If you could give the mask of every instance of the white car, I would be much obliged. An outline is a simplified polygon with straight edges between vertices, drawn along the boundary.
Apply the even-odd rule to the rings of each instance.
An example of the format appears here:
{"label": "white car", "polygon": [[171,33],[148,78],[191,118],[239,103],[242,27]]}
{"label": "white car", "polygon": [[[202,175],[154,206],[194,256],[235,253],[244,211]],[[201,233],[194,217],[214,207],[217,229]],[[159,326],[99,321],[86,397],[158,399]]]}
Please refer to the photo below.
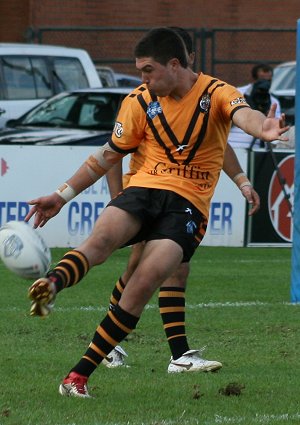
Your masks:
{"label": "white car", "polygon": [[131,90],[127,88],[110,88],[86,89],[63,92],[43,102],[35,107],[18,119],[9,120],[4,128],[0,130],[0,145],[71,145],[94,145],[99,146],[104,144],[110,137],[114,126],[116,114],[123,99]]}
{"label": "white car", "polygon": [[84,88],[95,88],[102,87],[101,81],[93,63],[89,55],[85,50],[81,49],[57,46],[34,44],[0,43],[0,128],[4,126],[7,120],[17,118],[36,105],[56,94],[66,90],[74,90]]}
{"label": "white car", "polygon": [[289,62],[285,62],[279,65],[274,68],[273,77],[271,87],[271,93],[279,100],[282,112],[286,113],[286,120],[288,124],[293,125],[295,122],[295,106],[296,84],[296,61],[291,61]]}

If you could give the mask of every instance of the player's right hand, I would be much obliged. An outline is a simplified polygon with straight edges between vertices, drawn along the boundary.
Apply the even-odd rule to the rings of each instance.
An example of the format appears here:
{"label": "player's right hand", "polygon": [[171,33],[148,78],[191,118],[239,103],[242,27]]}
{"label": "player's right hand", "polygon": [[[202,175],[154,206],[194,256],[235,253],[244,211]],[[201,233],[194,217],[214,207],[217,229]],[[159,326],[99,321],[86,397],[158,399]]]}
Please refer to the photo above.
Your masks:
{"label": "player's right hand", "polygon": [[27,202],[28,204],[33,206],[25,217],[24,221],[28,222],[34,215],[34,221],[33,228],[42,227],[47,223],[48,219],[49,220],[53,217],[58,214],[61,209],[65,204],[65,200],[56,193],[46,196],[34,199]]}

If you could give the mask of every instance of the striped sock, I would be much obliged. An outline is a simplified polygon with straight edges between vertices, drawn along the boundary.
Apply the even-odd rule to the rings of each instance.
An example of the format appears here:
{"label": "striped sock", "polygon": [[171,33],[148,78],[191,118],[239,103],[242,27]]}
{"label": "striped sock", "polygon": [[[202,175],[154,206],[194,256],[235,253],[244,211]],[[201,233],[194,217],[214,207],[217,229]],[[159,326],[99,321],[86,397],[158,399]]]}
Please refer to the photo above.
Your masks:
{"label": "striped sock", "polygon": [[116,306],[120,300],[125,287],[125,285],[121,277],[120,277],[116,283],[116,284],[113,290],[110,298],[110,302],[109,309],[112,310],[114,306]]}
{"label": "striped sock", "polygon": [[54,269],[47,273],[47,277],[51,278],[54,283],[56,287],[56,291],[58,292],[65,288],[72,286],[78,283],[85,275],[89,269],[89,264],[87,259],[84,254],[79,251],[73,250],[67,252],[61,260],[55,267]]}
{"label": "striped sock", "polygon": [[169,344],[173,359],[177,359],[182,356],[182,354],[189,350],[185,328],[185,288],[161,287],[159,294],[159,308],[168,342]]}
{"label": "striped sock", "polygon": [[111,309],[107,314],[96,330],[92,341],[90,344],[88,349],[77,365],[71,370],[88,378],[106,356],[111,352],[113,348],[127,336],[137,325],[139,318],[136,317],[125,311],[118,305]]}

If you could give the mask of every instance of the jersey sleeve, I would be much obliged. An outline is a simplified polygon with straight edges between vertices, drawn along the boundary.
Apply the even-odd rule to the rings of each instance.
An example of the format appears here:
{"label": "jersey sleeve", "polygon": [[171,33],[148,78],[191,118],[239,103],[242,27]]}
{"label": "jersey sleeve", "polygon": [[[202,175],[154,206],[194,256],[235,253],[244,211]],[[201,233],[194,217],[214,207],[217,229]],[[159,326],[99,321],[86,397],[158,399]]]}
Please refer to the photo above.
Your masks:
{"label": "jersey sleeve", "polygon": [[224,115],[224,117],[231,120],[235,112],[239,109],[246,107],[250,107],[246,100],[244,96],[239,90],[234,87],[230,85],[226,84],[222,89],[221,93],[220,100],[222,103],[223,107],[221,108],[222,112]]}
{"label": "jersey sleeve", "polygon": [[123,101],[116,120],[112,136],[111,144],[114,149],[121,153],[127,153],[134,152],[144,137],[146,122],[146,118],[145,113],[138,100],[138,96],[143,95],[136,90],[135,90],[124,99]]}

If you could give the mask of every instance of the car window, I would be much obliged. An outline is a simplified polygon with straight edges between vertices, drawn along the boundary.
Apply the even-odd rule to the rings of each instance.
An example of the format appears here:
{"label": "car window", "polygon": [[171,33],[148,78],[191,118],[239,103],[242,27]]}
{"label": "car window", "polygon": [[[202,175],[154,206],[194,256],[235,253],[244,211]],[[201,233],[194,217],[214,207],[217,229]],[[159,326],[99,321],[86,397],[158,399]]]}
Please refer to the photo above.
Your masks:
{"label": "car window", "polygon": [[58,126],[72,128],[81,128],[98,130],[105,129],[112,130],[114,125],[116,115],[123,95],[114,93],[97,94],[93,93],[69,93],[71,94],[62,93],[38,106],[26,115],[21,123],[24,125],[34,125],[43,124],[43,126]]}
{"label": "car window", "polygon": [[48,98],[52,96],[53,95],[53,91],[51,85],[50,79],[48,73],[48,67],[47,67],[45,59],[41,58],[32,58],[31,60],[33,73],[35,81],[36,89],[38,98]]}
{"label": "car window", "polygon": [[12,56],[2,56],[1,61],[5,90],[3,90],[3,99],[12,100],[41,99],[53,95],[45,61],[45,59],[40,58],[36,58]]}
{"label": "car window", "polygon": [[31,65],[29,58],[21,57],[12,57],[6,56],[1,59],[2,64],[3,76],[6,87],[6,98],[10,100],[20,99],[31,99],[36,97],[35,87],[34,82]]}
{"label": "car window", "polygon": [[75,58],[53,58],[53,74],[54,80],[56,87],[57,92],[77,89],[84,88],[88,86],[88,82],[83,68],[79,60]]}
{"label": "car window", "polygon": [[97,128],[112,129],[114,124],[116,114],[118,105],[111,96],[93,96],[95,95],[87,97],[82,105],[79,120],[79,126],[89,126]]}
{"label": "car window", "polygon": [[40,123],[52,125],[59,124],[68,123],[70,115],[70,112],[76,103],[78,97],[74,95],[70,95],[68,96],[63,96],[57,97],[53,100],[45,102],[26,115],[26,116],[22,122],[24,124],[36,124]]}

